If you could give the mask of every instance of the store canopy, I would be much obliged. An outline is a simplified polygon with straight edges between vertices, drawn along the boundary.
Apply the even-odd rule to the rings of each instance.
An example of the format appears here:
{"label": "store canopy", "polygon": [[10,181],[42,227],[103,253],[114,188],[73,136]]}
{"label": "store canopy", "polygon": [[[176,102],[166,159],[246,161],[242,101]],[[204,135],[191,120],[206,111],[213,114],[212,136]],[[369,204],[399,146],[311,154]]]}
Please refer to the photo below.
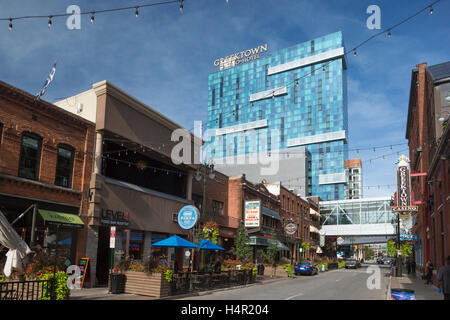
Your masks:
{"label": "store canopy", "polygon": [[83,228],[84,224],[80,217],[74,214],[63,213],[54,211],[51,211],[39,209],[38,211],[46,223],[54,224],[59,225],[71,227]]}
{"label": "store canopy", "polygon": [[261,209],[262,214],[266,215],[281,221],[281,217],[280,217],[279,213],[264,206],[262,206],[262,211]]}
{"label": "store canopy", "polygon": [[190,248],[201,248],[195,244],[188,241],[176,235],[173,236],[168,238],[152,244],[152,247],[161,247]]}
{"label": "store canopy", "polygon": [[316,233],[320,234],[320,232],[315,226],[311,225],[310,226],[310,232]]}
{"label": "store canopy", "polygon": [[290,251],[289,246],[288,248],[285,244],[281,243],[278,239],[277,241],[277,248],[281,249],[282,250]]}
{"label": "store canopy", "polygon": [[206,239],[202,239],[199,243],[196,244],[200,247],[201,250],[222,250],[224,251],[225,249],[221,247]]}

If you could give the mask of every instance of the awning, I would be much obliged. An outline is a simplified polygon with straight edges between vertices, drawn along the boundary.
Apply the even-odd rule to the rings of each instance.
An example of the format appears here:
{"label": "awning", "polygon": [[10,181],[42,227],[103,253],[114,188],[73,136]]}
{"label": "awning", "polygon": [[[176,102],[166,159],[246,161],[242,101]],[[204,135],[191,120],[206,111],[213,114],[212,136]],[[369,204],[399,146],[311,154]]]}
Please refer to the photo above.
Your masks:
{"label": "awning", "polygon": [[279,213],[264,206],[262,206],[262,214],[266,215],[281,221],[281,217],[280,217]]}
{"label": "awning", "polygon": [[319,217],[320,217],[320,213],[311,208],[310,209],[310,213],[311,215],[315,215]]}
{"label": "awning", "polygon": [[319,230],[314,226],[312,225],[310,225],[310,232],[316,233],[320,234]]}
{"label": "awning", "polygon": [[38,211],[46,223],[54,224],[64,226],[70,227],[83,228],[84,224],[80,217],[74,214],[63,213],[54,211],[51,211],[39,209]]}
{"label": "awning", "polygon": [[277,248],[283,250],[290,251],[289,246],[288,248],[285,244],[281,243],[278,239],[277,242]]}

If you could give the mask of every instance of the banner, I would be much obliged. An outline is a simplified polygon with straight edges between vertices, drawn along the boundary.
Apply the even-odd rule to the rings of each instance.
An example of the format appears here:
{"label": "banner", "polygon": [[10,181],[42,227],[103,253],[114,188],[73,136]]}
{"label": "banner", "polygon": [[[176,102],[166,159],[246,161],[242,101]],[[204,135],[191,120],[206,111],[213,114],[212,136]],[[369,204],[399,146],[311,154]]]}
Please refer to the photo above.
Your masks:
{"label": "banner", "polygon": [[260,227],[261,213],[261,205],[260,200],[255,200],[257,201],[245,201],[245,227]]}

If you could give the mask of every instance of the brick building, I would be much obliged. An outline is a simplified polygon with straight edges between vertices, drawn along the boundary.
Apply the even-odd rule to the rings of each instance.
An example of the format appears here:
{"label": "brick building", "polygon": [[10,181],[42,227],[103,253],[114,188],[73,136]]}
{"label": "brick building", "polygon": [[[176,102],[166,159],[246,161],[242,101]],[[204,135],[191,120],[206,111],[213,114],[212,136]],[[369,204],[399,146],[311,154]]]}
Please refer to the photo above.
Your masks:
{"label": "brick building", "polygon": [[[228,176],[225,175],[217,171],[213,171],[213,175],[210,176],[211,171],[208,169],[204,170],[206,167],[200,167],[194,177],[192,185],[192,199],[195,205],[200,211],[200,217],[198,225],[200,228],[205,222],[212,221],[217,223],[219,227],[219,234],[218,245],[223,247],[227,251],[233,247],[234,243],[233,239],[236,235],[236,231],[239,226],[240,218],[231,216],[228,213]],[[205,199],[202,198],[205,191],[206,195]],[[203,200],[206,202],[203,205]]]}
{"label": "brick building", "polygon": [[[37,100],[33,95],[0,81],[0,209],[11,223],[25,210],[29,209],[25,215],[14,224],[15,229],[29,245],[32,237],[32,216],[36,217],[34,244],[45,246],[54,235],[55,229],[48,224],[48,211],[54,211],[53,215],[70,214],[69,218],[79,222],[79,215],[86,222],[83,216],[87,214],[88,206],[87,193],[92,170],[95,127],[93,123],[63,110],[58,107],[43,100]],[[64,227],[58,231],[59,254],[74,262],[85,255],[86,241],[86,227],[79,229]],[[32,205],[36,205],[34,211]]]}
{"label": "brick building", "polygon": [[244,224],[245,214],[245,201],[260,201],[260,227],[246,228],[250,239],[250,245],[254,247],[253,255],[254,259],[259,258],[258,250],[265,250],[269,245],[272,238],[272,233],[275,232],[278,240],[278,246],[281,251],[280,255],[283,256],[283,251],[290,250],[283,242],[283,231],[282,220],[280,216],[280,202],[277,196],[271,193],[262,183],[254,184],[246,180],[245,174],[238,176],[229,177],[228,202],[228,216],[234,221],[238,221]]}
{"label": "brick building", "polygon": [[417,215],[413,217],[413,225],[412,232],[418,235],[418,239],[415,244],[415,260],[421,271],[424,267],[427,261],[431,260],[435,267],[435,273],[445,262],[445,257],[450,255],[449,222],[450,209],[449,204],[449,143],[448,126],[446,127],[450,110],[450,61],[439,65],[429,66],[425,63],[419,64],[412,71],[406,137],[409,143],[411,166],[411,186],[413,194],[413,203],[419,207]]}

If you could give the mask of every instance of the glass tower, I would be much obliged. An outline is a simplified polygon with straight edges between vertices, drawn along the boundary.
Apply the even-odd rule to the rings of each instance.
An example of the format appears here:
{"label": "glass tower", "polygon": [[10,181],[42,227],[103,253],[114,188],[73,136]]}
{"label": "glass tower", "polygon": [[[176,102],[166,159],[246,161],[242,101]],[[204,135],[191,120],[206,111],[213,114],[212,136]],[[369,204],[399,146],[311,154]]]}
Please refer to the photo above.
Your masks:
{"label": "glass tower", "polygon": [[[206,127],[210,133],[206,140],[206,156],[213,159],[238,156],[253,153],[278,151],[285,156],[299,147],[305,147],[307,151],[307,172],[292,176],[292,181],[281,181],[286,186],[295,184],[296,179],[307,179],[308,195],[319,196],[324,200],[344,200],[344,185],[346,181],[344,159],[348,159],[347,140],[348,125],[347,106],[347,89],[345,51],[342,32],[341,31],[270,53],[265,45],[237,53],[215,61],[218,70],[209,74],[208,83],[208,117]],[[278,135],[270,135],[273,129],[278,130]],[[246,134],[249,130],[253,131],[253,136]]]}

